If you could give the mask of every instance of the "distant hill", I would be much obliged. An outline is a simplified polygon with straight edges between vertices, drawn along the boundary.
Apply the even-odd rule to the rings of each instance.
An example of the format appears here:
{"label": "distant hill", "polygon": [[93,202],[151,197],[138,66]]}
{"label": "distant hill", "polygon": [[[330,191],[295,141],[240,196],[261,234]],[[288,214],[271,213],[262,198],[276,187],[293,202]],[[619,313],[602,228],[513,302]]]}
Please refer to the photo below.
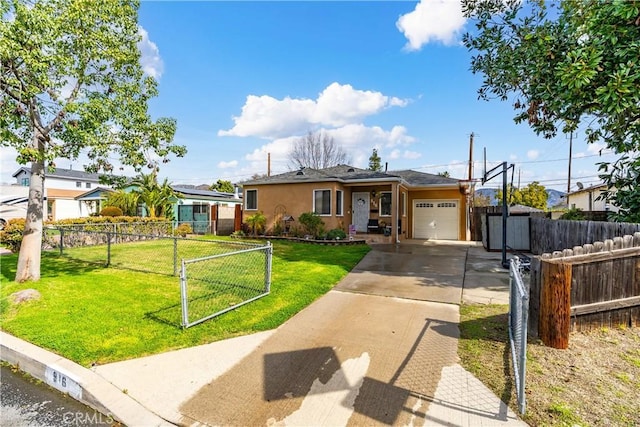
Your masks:
{"label": "distant hill", "polygon": [[[566,193],[553,189],[546,189],[548,194],[547,207],[551,208],[558,205],[562,203],[562,198]],[[494,188],[480,188],[475,191],[475,195],[481,195],[489,198],[491,206],[497,206],[497,200],[494,198],[498,190]]]}

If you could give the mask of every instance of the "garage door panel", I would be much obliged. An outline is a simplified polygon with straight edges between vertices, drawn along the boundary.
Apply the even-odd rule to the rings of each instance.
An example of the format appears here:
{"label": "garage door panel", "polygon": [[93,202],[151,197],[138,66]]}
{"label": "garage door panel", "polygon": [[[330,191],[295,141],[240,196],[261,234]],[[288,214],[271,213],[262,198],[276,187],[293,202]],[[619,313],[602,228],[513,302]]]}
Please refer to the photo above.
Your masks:
{"label": "garage door panel", "polygon": [[458,200],[416,200],[413,207],[414,213],[413,217],[414,221],[414,230],[413,237],[420,239],[433,239],[458,240],[458,227],[459,221]]}

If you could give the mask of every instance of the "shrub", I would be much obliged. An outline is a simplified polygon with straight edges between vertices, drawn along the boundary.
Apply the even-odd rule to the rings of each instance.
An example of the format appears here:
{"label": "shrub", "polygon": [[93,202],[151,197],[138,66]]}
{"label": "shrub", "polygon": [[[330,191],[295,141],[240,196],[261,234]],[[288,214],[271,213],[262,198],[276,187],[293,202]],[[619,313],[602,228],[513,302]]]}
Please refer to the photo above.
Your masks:
{"label": "shrub", "polygon": [[2,231],[0,231],[0,243],[6,246],[10,250],[15,253],[19,251],[22,241],[25,223],[25,219],[21,218],[17,219],[10,219]]}
{"label": "shrub", "polygon": [[342,229],[336,228],[331,230],[327,233],[327,238],[331,240],[341,240],[346,238],[347,236],[345,232]]}
{"label": "shrub", "polygon": [[283,227],[279,220],[278,222],[275,223],[273,228],[272,231],[272,235],[277,236],[278,236],[282,235],[283,231]]}
{"label": "shrub", "polygon": [[242,230],[238,230],[233,232],[229,235],[232,237],[245,237],[245,232]]}
{"label": "shrub", "polygon": [[299,220],[300,224],[304,227],[304,231],[315,238],[321,236],[324,232],[324,223],[320,217],[316,214],[312,212],[307,212],[300,215]]}
{"label": "shrub", "polygon": [[187,234],[192,234],[193,232],[191,225],[186,223],[181,223],[183,224],[178,225],[174,231],[174,235],[178,236],[186,237]]}
{"label": "shrub", "polygon": [[571,208],[566,212],[562,215],[561,215],[559,219],[566,220],[585,220],[586,218],[585,214],[583,213],[582,209],[578,208]]}
{"label": "shrub", "polygon": [[266,217],[262,212],[258,212],[246,218],[246,222],[251,228],[253,235],[257,235],[258,233],[262,232],[266,223]]}
{"label": "shrub", "polygon": [[107,206],[100,211],[100,216],[117,217],[122,216],[123,214],[123,210],[116,206]]}

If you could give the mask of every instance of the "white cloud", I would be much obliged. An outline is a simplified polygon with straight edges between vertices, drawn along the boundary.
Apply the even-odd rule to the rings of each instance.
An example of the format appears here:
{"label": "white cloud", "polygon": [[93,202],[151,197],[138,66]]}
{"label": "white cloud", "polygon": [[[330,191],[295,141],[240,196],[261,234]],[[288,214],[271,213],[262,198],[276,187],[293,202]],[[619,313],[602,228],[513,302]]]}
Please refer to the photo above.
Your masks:
{"label": "white cloud", "polygon": [[157,45],[149,39],[148,33],[144,28],[140,26],[139,31],[140,36],[142,37],[138,44],[138,47],[141,53],[141,63],[144,73],[156,79],[160,78],[163,72],[164,65],[158,49]]}
{"label": "white cloud", "polygon": [[603,153],[609,150],[607,150],[607,146],[606,144],[602,142],[596,141],[597,142],[587,144],[587,151],[591,154],[598,154]]}
{"label": "white cloud", "polygon": [[234,168],[238,166],[238,162],[237,160],[233,160],[228,162],[222,161],[218,163],[218,167],[222,169],[230,168]]}
{"label": "white cloud", "polygon": [[534,160],[538,158],[539,156],[539,151],[537,150],[528,150],[527,153],[527,158],[530,160]]}
{"label": "white cloud", "polygon": [[334,82],[322,91],[315,100],[303,98],[297,99],[287,97],[280,100],[267,95],[260,96],[248,95],[240,116],[233,117],[234,125],[230,130],[219,130],[218,136],[239,136],[246,137],[251,136],[272,139],[294,135],[298,135],[319,126],[339,127],[360,122],[364,118],[378,113],[384,109],[397,106],[406,106],[408,102],[399,98],[386,96],[379,92],[358,90],[347,84],[343,85]]}
{"label": "white cloud", "polygon": [[419,158],[423,155],[422,154],[418,152],[406,150],[404,152],[398,149],[394,149],[388,154],[388,158],[391,160],[404,159],[414,160]]}
{"label": "white cloud", "polygon": [[421,157],[422,155],[421,153],[413,151],[408,151],[408,150],[403,153],[403,158],[406,159],[417,159]]}
{"label": "white cloud", "polygon": [[518,158],[518,156],[514,154],[511,154],[509,157],[510,161],[516,161]]}
{"label": "white cloud", "polygon": [[[405,127],[397,126],[388,131],[378,127],[368,127],[361,124],[351,124],[335,129],[322,129],[325,133],[333,138],[347,153],[351,159],[350,163],[354,166],[364,168],[368,167],[368,160],[374,148],[378,149],[379,154],[382,158],[391,160],[403,158],[413,159],[421,156],[419,152],[403,151],[396,148],[387,154],[384,149],[412,143],[415,139],[407,134]],[[268,152],[271,156],[271,167],[272,173],[279,173],[289,170],[288,157],[292,145],[300,136],[289,137],[276,139],[255,149],[244,157],[250,163],[239,173],[252,174],[258,172],[263,174],[266,169]]]}
{"label": "white cloud", "polygon": [[405,49],[412,51],[419,50],[426,44],[432,41],[439,41],[446,45],[455,43],[457,36],[462,29],[466,21],[462,12],[461,2],[456,0],[421,0],[412,12],[401,16],[396,23],[396,27],[401,31],[408,40]]}
{"label": "white cloud", "polygon": [[15,178],[12,177],[12,174],[16,172],[21,165],[16,162],[17,152],[14,148],[10,147],[1,147],[0,150],[0,183],[4,183],[9,184],[15,183]]}

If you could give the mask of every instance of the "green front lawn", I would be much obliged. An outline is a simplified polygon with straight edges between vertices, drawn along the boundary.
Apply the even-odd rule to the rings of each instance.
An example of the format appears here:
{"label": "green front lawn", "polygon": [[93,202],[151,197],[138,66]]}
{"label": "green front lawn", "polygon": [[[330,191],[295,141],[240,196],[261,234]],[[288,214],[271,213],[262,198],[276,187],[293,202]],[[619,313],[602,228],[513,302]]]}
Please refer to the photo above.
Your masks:
{"label": "green front lawn", "polygon": [[[185,330],[177,326],[179,322],[180,292],[178,278],[165,274],[154,274],[115,268],[106,268],[50,253],[43,254],[41,267],[42,277],[40,281],[20,284],[13,282],[18,255],[2,256],[0,270],[2,285],[0,296],[0,326],[2,330],[60,354],[85,366],[95,363],[102,364],[197,345],[277,327],[337,284],[370,249],[365,245],[325,246],[288,242],[274,242],[271,294],[256,301],[201,324]],[[37,289],[43,295],[40,300],[15,306],[9,301],[9,294],[28,288]],[[141,256],[144,245],[137,249],[135,244],[129,244],[128,257],[135,258]]]}

